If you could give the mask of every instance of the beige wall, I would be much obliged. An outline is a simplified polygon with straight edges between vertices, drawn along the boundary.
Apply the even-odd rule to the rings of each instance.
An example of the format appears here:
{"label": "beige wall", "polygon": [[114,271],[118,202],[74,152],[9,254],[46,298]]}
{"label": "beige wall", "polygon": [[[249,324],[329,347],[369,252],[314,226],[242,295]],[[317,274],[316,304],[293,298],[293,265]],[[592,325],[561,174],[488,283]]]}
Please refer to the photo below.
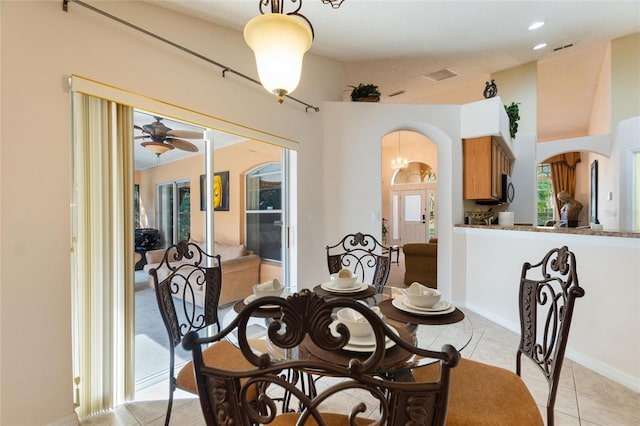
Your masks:
{"label": "beige wall", "polygon": [[519,122],[518,134],[536,133],[537,121],[537,92],[536,75],[537,73],[535,61],[524,65],[497,72],[492,74],[490,78],[494,79],[498,87],[498,94],[505,105],[510,105],[512,102],[519,103],[519,114],[521,118]]}
{"label": "beige wall", "polygon": [[[229,211],[218,211],[214,213],[216,241],[231,244],[237,244],[244,243],[244,179],[245,173],[262,164],[269,162],[277,162],[281,160],[282,148],[260,142],[248,140],[232,145],[217,149],[214,153],[214,172],[229,171]],[[205,231],[205,211],[200,211],[200,175],[205,173],[204,154],[151,168],[138,172],[140,176],[141,215],[149,227],[157,228],[156,195],[158,184],[182,180],[189,180],[191,189],[191,237],[198,241],[204,241]]]}
{"label": "beige wall", "polygon": [[[313,212],[316,219],[312,225],[301,221],[296,233],[299,240],[300,263],[323,266],[322,247],[316,248],[316,242],[323,240],[322,200],[312,194],[322,192],[322,158],[323,112],[305,112],[304,107],[287,100],[280,105],[263,88],[228,74],[224,79],[220,69],[158,42],[73,3],[63,13],[61,1],[2,1],[0,5],[0,36],[2,40],[0,134],[0,236],[0,313],[0,425],[31,425],[42,424],[74,416],[73,400],[70,241],[70,155],[71,115],[67,82],[70,74],[76,74],[117,87],[299,142],[299,186],[306,189],[298,198],[301,212]],[[172,40],[257,78],[253,56],[239,32],[225,29],[140,2],[101,1],[94,4],[112,14],[153,30]],[[300,85],[295,93],[296,97],[322,107],[323,100],[342,100],[343,81],[341,64],[306,54]],[[42,335],[48,342],[44,355]]]}
{"label": "beige wall", "polygon": [[611,132],[611,86],[612,82],[611,75],[611,49],[609,44],[605,51],[597,84],[594,100],[588,131],[588,135],[597,135],[606,134]]}
{"label": "beige wall", "polygon": [[640,115],[640,33],[627,36],[611,41],[612,75],[611,97],[615,100],[612,104],[612,123],[616,124],[622,120]]}

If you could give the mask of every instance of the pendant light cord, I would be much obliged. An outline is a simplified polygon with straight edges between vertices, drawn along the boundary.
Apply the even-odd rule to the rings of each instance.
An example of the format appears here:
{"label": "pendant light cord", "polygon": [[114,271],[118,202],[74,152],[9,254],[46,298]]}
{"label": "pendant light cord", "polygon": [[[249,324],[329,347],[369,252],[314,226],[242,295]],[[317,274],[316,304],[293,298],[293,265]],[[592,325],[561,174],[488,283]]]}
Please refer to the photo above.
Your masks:
{"label": "pendant light cord", "polygon": [[[196,52],[140,27],[88,4],[80,0],[63,0],[62,8],[64,12],[68,12],[68,3],[72,2],[89,9],[99,14],[122,24],[128,27],[138,31],[198,58],[222,69],[222,77],[225,78],[227,73],[232,73],[262,87],[262,84],[257,80],[248,76],[247,75],[227,66],[202,55]],[[319,107],[307,103],[289,95],[283,96],[305,106],[305,113],[312,109],[315,113],[320,111]]]}

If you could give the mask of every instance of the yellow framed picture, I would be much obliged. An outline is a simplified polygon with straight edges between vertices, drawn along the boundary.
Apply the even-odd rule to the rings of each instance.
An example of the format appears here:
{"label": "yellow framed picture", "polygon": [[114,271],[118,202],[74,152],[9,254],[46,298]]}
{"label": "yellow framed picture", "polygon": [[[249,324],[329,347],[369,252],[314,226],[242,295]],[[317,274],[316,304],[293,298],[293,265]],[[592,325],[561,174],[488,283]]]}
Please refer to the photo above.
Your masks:
{"label": "yellow framed picture", "polygon": [[[229,211],[229,174],[228,170],[223,172],[218,172],[214,173],[213,184],[213,193],[212,199],[214,211]],[[205,211],[208,199],[206,192],[206,184],[205,175],[200,175],[200,191],[201,203],[200,210]]]}

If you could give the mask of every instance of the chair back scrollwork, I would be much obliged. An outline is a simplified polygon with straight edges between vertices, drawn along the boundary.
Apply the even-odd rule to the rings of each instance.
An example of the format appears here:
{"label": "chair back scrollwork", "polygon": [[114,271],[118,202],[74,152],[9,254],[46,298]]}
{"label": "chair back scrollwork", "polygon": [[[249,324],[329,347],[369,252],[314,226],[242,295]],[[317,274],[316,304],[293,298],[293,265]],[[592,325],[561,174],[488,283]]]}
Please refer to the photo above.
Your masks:
{"label": "chair back scrollwork", "polygon": [[576,299],[584,296],[585,290],[579,286],[574,255],[567,246],[550,250],[538,264],[524,263],[520,283],[519,306],[520,312],[521,338],[516,357],[516,374],[521,375],[521,356],[524,355],[531,359],[541,370],[549,384],[549,392],[547,408],[549,425],[553,425],[553,410],[562,366]]}
{"label": "chair back scrollwork", "polygon": [[358,233],[346,235],[341,241],[334,245],[326,246],[328,270],[330,274],[336,273],[341,269],[345,268],[351,270],[358,278],[360,282],[366,283],[376,288],[377,292],[381,293],[383,288],[387,281],[389,275],[391,264],[391,252],[388,247],[384,246],[373,235]]}
{"label": "chair back scrollwork", "polygon": [[[448,400],[450,370],[458,364],[459,354],[451,345],[445,345],[441,352],[417,348],[400,334],[394,331],[370,308],[356,301],[344,298],[325,300],[306,289],[285,299],[277,297],[260,298],[248,304],[227,327],[215,336],[201,337],[194,331],[186,334],[182,347],[193,352],[194,367],[201,405],[207,425],[280,424],[281,416],[298,416],[298,425],[311,418],[319,425],[335,425],[336,416],[342,416],[344,424],[361,424],[354,418],[360,415],[372,417],[374,425],[444,425]],[[347,356],[343,363],[330,358],[348,344],[350,337],[348,326],[335,321],[335,310],[346,307],[357,310],[372,327],[376,345],[371,353]],[[254,368],[241,371],[231,371],[220,366],[204,365],[202,348],[221,340],[231,333],[236,334],[241,352]],[[277,305],[281,315],[269,323],[266,335],[266,353],[257,352],[251,345],[247,330],[251,315],[263,305]],[[280,374],[284,370],[341,378],[310,396]],[[439,363],[440,373],[436,382],[416,382],[405,378],[414,357],[431,357]],[[325,413],[320,408],[323,403],[341,398],[341,403],[335,405],[342,409],[349,398],[343,397],[355,390],[368,396],[339,412]],[[300,412],[296,413],[284,413],[279,409],[274,396],[286,391],[299,401]],[[390,338],[398,349],[407,353],[402,364],[391,367],[385,365],[385,354],[389,347]],[[254,390],[259,390],[256,398]]]}
{"label": "chair back scrollwork", "polygon": [[[165,424],[169,425],[174,392],[176,388],[175,367],[175,349],[189,331],[197,331],[214,324],[217,326],[216,331],[220,331],[220,322],[218,316],[218,304],[220,297],[222,281],[222,275],[220,257],[207,254],[196,244],[185,241],[181,241],[167,248],[160,263],[154,268],[149,271],[153,281],[158,307],[170,341],[169,350],[170,366],[169,364],[170,391]],[[197,295],[204,293],[203,309],[196,304]]]}

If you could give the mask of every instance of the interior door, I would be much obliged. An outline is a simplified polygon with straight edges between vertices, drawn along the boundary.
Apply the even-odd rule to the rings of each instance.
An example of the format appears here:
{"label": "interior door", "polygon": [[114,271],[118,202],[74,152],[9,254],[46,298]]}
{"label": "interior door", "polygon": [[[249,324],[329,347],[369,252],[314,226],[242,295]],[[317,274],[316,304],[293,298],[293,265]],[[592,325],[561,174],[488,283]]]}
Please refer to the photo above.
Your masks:
{"label": "interior door", "polygon": [[430,205],[426,189],[418,189],[414,190],[392,191],[392,244],[402,245],[406,243],[421,242],[427,242],[429,237]]}
{"label": "interior door", "polygon": [[412,191],[403,191],[401,198],[401,204],[402,214],[400,222],[401,238],[402,244],[409,243],[423,243],[428,241],[427,235],[428,225],[427,227],[428,212],[426,200],[426,191],[422,190],[416,190]]}

